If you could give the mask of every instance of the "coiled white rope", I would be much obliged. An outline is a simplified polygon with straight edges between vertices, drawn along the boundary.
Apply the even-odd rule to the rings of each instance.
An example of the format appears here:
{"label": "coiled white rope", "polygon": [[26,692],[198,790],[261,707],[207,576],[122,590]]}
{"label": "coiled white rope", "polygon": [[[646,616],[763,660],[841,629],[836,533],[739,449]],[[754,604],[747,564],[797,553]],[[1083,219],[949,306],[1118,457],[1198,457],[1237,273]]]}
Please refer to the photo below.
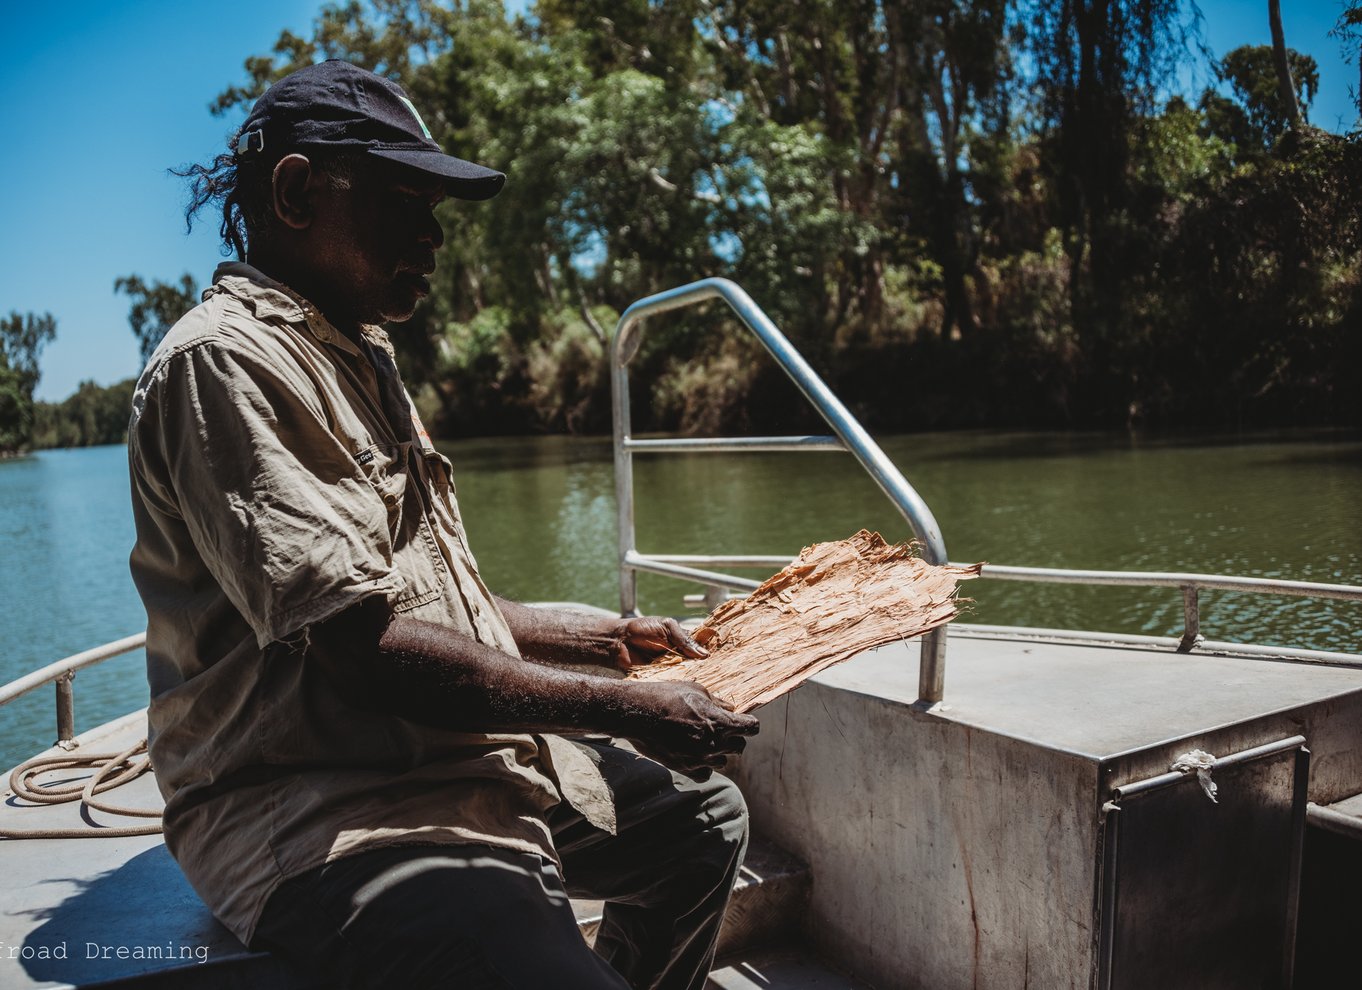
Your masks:
{"label": "coiled white rope", "polygon": [[[9,787],[17,797],[34,804],[60,804],[80,800],[83,807],[125,817],[161,818],[161,810],[128,808],[96,800],[95,795],[111,790],[135,779],[150,769],[146,738],[119,753],[41,756],[28,760],[14,769],[9,777]],[[158,834],[163,830],[160,821],[153,824],[105,827],[93,822],[83,829],[44,829],[22,830],[0,827],[0,839],[120,837]],[[50,771],[91,769],[95,771],[87,781],[40,783],[34,778]]]}

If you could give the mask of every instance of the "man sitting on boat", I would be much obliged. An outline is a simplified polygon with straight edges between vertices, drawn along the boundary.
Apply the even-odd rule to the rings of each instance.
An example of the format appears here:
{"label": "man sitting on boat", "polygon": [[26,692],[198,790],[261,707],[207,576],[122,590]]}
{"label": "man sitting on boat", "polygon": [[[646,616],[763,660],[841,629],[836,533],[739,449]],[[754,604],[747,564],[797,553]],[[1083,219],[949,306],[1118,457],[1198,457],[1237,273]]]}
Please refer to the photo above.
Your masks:
{"label": "man sitting on boat", "polygon": [[[456,504],[451,463],[434,449],[403,387],[381,322],[407,320],[426,293],[443,233],[432,211],[444,197],[484,201],[502,188],[503,174],[443,153],[398,85],[341,61],[329,61],[291,74],[261,96],[228,153],[188,171],[195,193],[188,212],[220,203],[223,237],[244,261],[220,265],[202,303],[168,333],[137,384],[129,440],[138,539],[130,565],[148,614],[151,755],[165,799],[166,844],[212,911],[247,944],[277,952],[333,985],[552,988],[701,988],[727,900],[746,841],[746,812],[737,788],[712,772],[758,728],[754,718],[729,712],[697,685],[588,675],[561,664],[625,668],[669,650],[701,652],[673,620],[604,618],[528,608],[492,596],[479,576]],[[607,901],[594,954],[577,931],[568,893]],[[626,738],[644,757],[605,739]]]}

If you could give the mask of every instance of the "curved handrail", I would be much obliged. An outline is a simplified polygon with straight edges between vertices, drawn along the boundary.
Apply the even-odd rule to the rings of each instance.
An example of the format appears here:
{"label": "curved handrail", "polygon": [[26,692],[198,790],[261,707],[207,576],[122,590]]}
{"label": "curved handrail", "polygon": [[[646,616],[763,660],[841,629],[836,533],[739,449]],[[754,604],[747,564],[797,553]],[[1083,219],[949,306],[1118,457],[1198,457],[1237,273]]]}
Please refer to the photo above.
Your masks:
{"label": "curved handrail", "polygon": [[[948,562],[943,538],[931,510],[872,438],[744,290],[726,278],[708,278],[641,299],[626,309],[618,322],[611,349],[617,504],[619,508],[621,592],[621,611],[627,614],[636,611],[635,542],[628,377],[627,367],[641,343],[641,323],[645,318],[714,298],[722,298],[774,358],[904,517],[922,547],[922,556],[930,563],[940,565]],[[919,700],[930,704],[941,700],[944,687],[945,627],[923,636],[919,678]]]}
{"label": "curved handrail", "polygon": [[65,677],[72,675],[77,671],[145,646],[146,634],[142,632],[75,654],[41,668],[0,687],[0,707],[5,705],[34,690]]}
{"label": "curved handrail", "polygon": [[41,668],[0,687],[0,707],[5,705],[49,683],[55,683],[58,738],[55,745],[68,750],[75,747],[73,679],[77,671],[145,646],[146,636],[143,632],[75,654]]}

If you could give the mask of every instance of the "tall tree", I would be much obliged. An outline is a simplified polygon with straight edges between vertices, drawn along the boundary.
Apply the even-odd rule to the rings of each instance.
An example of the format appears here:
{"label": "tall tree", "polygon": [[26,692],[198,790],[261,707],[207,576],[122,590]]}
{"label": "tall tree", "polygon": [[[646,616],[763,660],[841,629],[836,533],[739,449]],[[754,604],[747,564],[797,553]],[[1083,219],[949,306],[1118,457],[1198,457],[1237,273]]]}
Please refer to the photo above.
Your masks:
{"label": "tall tree", "polygon": [[1178,0],[1029,0],[1029,38],[1041,101],[1041,121],[1051,140],[1050,156],[1064,221],[1071,234],[1070,255],[1081,260],[1102,223],[1124,206],[1132,124],[1135,116],[1152,110],[1157,88],[1170,74],[1180,54],[1186,51],[1186,36]]}
{"label": "tall tree", "polygon": [[[1282,101],[1276,53],[1268,46],[1240,46],[1227,53],[1216,67],[1217,77],[1229,84],[1233,99],[1226,98],[1213,90],[1207,90],[1202,96],[1200,106],[1205,116],[1207,129],[1211,134],[1235,145],[1241,161],[1268,150],[1291,126],[1292,108]],[[1304,119],[1318,88],[1318,67],[1313,57],[1287,48],[1286,55],[1295,95],[1295,112]]]}
{"label": "tall tree", "polygon": [[1273,61],[1277,77],[1279,95],[1289,127],[1295,131],[1300,128],[1303,122],[1301,110],[1297,97],[1287,53],[1281,16],[1280,0],[1267,0],[1272,41]]}
{"label": "tall tree", "polygon": [[979,327],[966,281],[974,274],[979,244],[978,193],[974,185],[975,139],[1007,130],[1005,91],[1011,72],[1007,32],[1007,4],[1002,0],[932,0],[917,4],[885,4],[885,20],[906,71],[900,75],[898,93],[872,102],[902,105],[904,128],[895,145],[902,180],[890,194],[907,228],[920,230],[941,270],[945,305],[942,330],[978,331]]}
{"label": "tall tree", "polygon": [[39,361],[42,350],[56,336],[56,321],[48,312],[36,317],[33,313],[21,314],[13,311],[0,322],[0,452],[13,452],[25,448],[31,440],[34,420],[33,392],[40,378]]}
{"label": "tall tree", "polygon": [[115,278],[114,291],[126,293],[132,300],[129,316],[129,325],[138,341],[143,365],[149,360],[156,347],[174,324],[198,303],[199,291],[191,274],[185,273],[176,285],[156,280],[148,282],[136,274]]}
{"label": "tall tree", "polygon": [[1132,194],[1132,159],[1139,122],[1154,112],[1157,93],[1187,50],[1189,29],[1178,0],[1028,0],[1030,45],[1040,102],[1038,122],[1044,149],[1044,160],[1069,263],[1068,287],[1073,321],[1087,389],[1083,403],[1099,409],[1109,422],[1120,423],[1134,402],[1126,352],[1134,337],[1129,324],[1139,318],[1131,296],[1138,289],[1131,275],[1148,270],[1154,261],[1148,254],[1156,210],[1146,214]]}

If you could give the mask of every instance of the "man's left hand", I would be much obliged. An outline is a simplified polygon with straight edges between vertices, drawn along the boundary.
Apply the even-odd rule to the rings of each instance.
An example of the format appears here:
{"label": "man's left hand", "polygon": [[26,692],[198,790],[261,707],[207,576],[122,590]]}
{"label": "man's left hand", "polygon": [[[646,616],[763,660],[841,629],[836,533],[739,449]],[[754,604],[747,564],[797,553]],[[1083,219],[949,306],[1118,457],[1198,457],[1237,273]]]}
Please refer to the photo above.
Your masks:
{"label": "man's left hand", "polygon": [[623,671],[629,671],[633,666],[650,663],[666,653],[676,653],[688,658],[699,658],[708,656],[708,652],[695,641],[674,618],[640,617],[621,621],[618,630],[614,653],[616,666]]}

